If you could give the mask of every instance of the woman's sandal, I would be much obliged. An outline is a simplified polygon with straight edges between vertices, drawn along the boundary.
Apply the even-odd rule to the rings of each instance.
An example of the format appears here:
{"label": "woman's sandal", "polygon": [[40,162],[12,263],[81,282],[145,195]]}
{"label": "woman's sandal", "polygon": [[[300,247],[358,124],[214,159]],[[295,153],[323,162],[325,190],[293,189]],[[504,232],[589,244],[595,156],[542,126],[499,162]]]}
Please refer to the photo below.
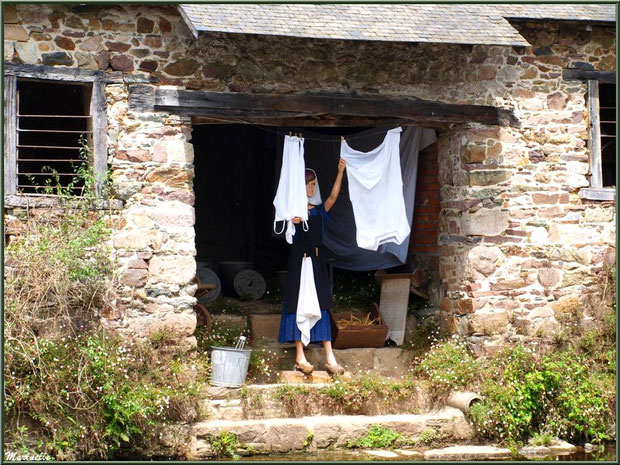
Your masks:
{"label": "woman's sandal", "polygon": [[305,375],[309,375],[313,372],[314,368],[310,363],[306,362],[296,362],[295,365],[295,371],[299,371]]}
{"label": "woman's sandal", "polygon": [[329,374],[334,375],[340,375],[344,374],[345,370],[343,367],[338,364],[333,365],[326,363],[325,365],[325,369]]}

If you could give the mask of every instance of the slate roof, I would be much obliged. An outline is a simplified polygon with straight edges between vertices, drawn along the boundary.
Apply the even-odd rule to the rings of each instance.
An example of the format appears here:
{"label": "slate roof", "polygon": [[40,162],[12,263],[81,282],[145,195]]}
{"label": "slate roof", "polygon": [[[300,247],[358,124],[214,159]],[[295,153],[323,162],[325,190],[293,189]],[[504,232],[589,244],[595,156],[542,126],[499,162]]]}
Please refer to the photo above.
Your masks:
{"label": "slate roof", "polygon": [[498,5],[412,4],[182,4],[179,11],[196,36],[202,31],[256,34],[312,38],[406,42],[422,42],[522,46],[529,45],[506,18],[523,19],[552,19],[615,22],[615,5],[522,5],[504,4]]}

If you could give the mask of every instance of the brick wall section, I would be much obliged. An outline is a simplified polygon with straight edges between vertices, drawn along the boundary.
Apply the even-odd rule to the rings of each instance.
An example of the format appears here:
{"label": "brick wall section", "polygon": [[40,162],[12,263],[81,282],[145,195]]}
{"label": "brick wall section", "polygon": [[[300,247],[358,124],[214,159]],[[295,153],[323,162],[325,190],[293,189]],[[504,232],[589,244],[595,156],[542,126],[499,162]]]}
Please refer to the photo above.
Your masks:
{"label": "brick wall section", "polygon": [[415,202],[410,249],[410,254],[431,254],[436,255],[438,251],[439,219],[441,209],[440,204],[440,195],[438,171],[437,148],[435,143],[420,152],[419,160]]}

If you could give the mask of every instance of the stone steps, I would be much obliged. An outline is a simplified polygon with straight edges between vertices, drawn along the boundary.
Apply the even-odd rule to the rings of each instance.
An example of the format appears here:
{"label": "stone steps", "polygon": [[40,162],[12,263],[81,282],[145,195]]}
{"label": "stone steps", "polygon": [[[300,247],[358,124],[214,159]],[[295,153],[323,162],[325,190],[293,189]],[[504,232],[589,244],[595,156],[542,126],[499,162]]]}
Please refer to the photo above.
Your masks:
{"label": "stone steps", "polygon": [[191,424],[193,438],[187,460],[199,460],[213,457],[213,453],[210,438],[217,437],[223,432],[235,433],[239,451],[242,455],[257,454],[287,453],[332,448],[346,448],[351,441],[356,441],[367,435],[369,427],[373,425],[383,425],[416,442],[424,430],[433,429],[437,432],[438,439],[443,442],[458,443],[473,439],[475,432],[460,410],[449,407],[440,410],[421,414],[381,415],[336,415],[330,416],[322,415],[297,418],[275,418],[240,420],[211,420]]}
{"label": "stone steps", "polygon": [[303,416],[351,414],[374,415],[424,413],[431,410],[430,402],[420,388],[400,397],[380,398],[376,395],[363,399],[353,399],[348,403],[331,399],[326,391],[328,385],[320,384],[299,383],[290,385],[282,384],[247,385],[240,389],[209,387],[209,399],[205,401],[206,418],[213,420],[228,420],[233,421],[272,418],[291,418]]}
{"label": "stone steps", "polygon": [[[410,372],[412,368],[411,352],[398,347],[387,347],[385,348],[367,348],[335,349],[334,353],[338,363],[353,375],[368,373],[385,377],[398,378]],[[296,349],[291,345],[269,344],[261,346],[253,346],[252,349],[262,349],[277,353],[279,360],[277,368],[281,370],[294,370]],[[304,349],[307,360],[318,370],[324,370],[325,360],[323,347],[309,346]]]}

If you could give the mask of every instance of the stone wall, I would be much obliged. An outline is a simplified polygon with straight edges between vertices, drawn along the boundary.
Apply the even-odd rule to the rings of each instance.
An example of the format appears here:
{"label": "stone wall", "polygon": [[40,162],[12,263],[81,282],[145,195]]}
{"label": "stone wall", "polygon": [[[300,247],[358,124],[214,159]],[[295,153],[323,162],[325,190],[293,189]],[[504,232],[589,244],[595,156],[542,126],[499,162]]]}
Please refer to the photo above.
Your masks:
{"label": "stone wall", "polygon": [[[604,267],[614,263],[615,205],[582,200],[577,191],[588,184],[587,120],[584,83],[562,80],[562,70],[568,66],[605,70],[615,69],[615,29],[593,25],[589,32],[581,23],[521,23],[515,25],[533,46],[524,48],[315,40],[206,33],[195,40],[174,8],[156,6],[5,5],[5,61],[123,71],[126,83],[107,87],[110,153],[109,160],[116,195],[125,202],[122,222],[113,239],[123,280],[120,327],[151,333],[166,326],[176,328],[175,338],[189,348],[193,346],[194,261],[191,120],[160,114],[141,114],[128,111],[127,88],[132,82],[221,91],[281,93],[323,89],[405,95],[447,102],[495,105],[513,109],[521,124],[520,128],[501,128],[472,125],[440,128],[437,146],[440,192],[439,241],[442,323],[446,329],[465,335],[479,353],[499,348],[507,342],[549,336],[560,329],[559,314],[571,310],[595,289]],[[595,319],[594,313],[586,310],[585,319]]]}

